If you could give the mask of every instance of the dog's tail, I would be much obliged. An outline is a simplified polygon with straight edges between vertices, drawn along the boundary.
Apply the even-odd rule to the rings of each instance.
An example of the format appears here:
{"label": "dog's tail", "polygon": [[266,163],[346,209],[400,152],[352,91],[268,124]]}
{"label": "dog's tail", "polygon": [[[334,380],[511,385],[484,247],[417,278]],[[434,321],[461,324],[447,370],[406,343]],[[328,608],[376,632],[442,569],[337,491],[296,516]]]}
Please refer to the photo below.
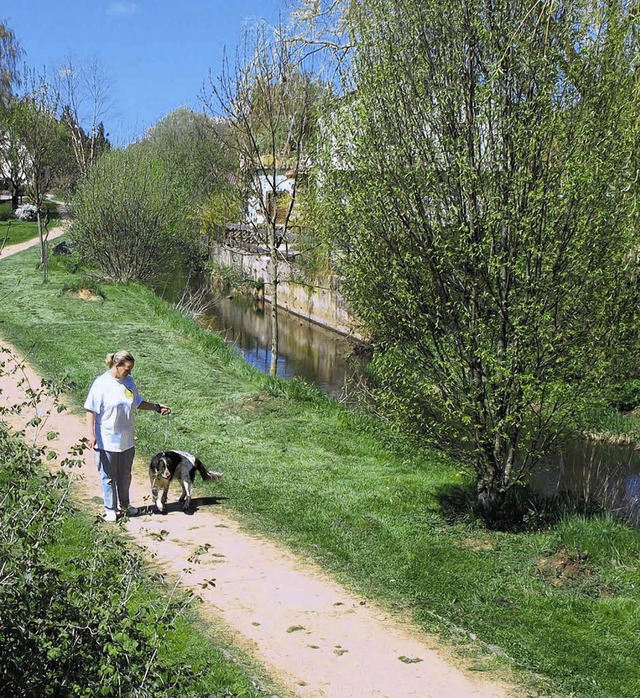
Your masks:
{"label": "dog's tail", "polygon": [[208,471],[200,460],[196,458],[195,463],[196,467],[198,471],[201,475],[204,480],[218,479],[223,477],[223,473],[212,471]]}

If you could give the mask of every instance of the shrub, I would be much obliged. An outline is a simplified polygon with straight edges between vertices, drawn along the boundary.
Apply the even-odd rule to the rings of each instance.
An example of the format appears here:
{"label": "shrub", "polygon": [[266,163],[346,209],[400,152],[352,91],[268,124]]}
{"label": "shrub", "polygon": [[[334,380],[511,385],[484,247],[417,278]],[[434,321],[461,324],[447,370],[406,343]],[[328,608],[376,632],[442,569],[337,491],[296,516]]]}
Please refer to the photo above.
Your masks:
{"label": "shrub", "polygon": [[622,412],[629,412],[637,408],[640,404],[640,379],[633,379],[620,385],[611,402],[612,406]]}
{"label": "shrub", "polygon": [[5,653],[0,668],[0,696],[153,696],[157,698],[173,695],[190,696],[203,695],[200,671],[168,659],[167,636],[190,599],[156,593],[149,595],[141,561],[118,535],[99,527],[92,528],[89,553],[66,566],[50,554],[52,546],[61,544],[60,533],[71,512],[68,502],[69,479],[61,472],[56,475],[43,474],[37,453],[11,437],[0,423],[0,444],[3,454],[3,466],[0,470],[0,488],[3,494],[0,510],[0,555],[3,577],[0,586],[0,643]]}
{"label": "shrub", "polygon": [[23,204],[15,210],[14,215],[15,218],[22,221],[37,221],[37,207],[32,204]]}
{"label": "shrub", "polygon": [[174,190],[161,166],[145,151],[132,149],[124,151],[113,151],[104,155],[79,185],[74,205],[74,222],[70,233],[82,257],[98,265],[105,276],[121,282],[150,280],[169,261],[175,266],[175,256],[183,257],[188,244],[186,208],[174,199]]}
{"label": "shrub", "polygon": [[5,221],[10,220],[13,216],[12,206],[10,202],[0,203],[0,221]]}

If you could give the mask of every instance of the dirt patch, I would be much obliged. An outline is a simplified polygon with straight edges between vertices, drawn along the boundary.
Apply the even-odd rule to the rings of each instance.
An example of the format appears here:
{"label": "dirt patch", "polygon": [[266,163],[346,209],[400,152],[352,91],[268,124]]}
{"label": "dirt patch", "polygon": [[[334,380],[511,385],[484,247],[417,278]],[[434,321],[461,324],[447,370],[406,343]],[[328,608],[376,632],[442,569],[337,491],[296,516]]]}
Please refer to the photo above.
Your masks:
{"label": "dirt patch", "polygon": [[491,551],[495,549],[495,545],[494,542],[488,539],[474,538],[465,538],[458,543],[459,546],[474,551],[478,552]]}
{"label": "dirt patch", "polygon": [[587,564],[588,555],[584,553],[572,552],[564,548],[552,556],[538,560],[536,564],[536,569],[539,574],[549,582],[552,586],[559,587],[576,584],[592,577],[593,571]]}
{"label": "dirt patch", "polygon": [[75,298],[87,301],[103,301],[103,296],[97,295],[92,289],[84,288],[82,289],[70,290],[66,292],[68,296]]}

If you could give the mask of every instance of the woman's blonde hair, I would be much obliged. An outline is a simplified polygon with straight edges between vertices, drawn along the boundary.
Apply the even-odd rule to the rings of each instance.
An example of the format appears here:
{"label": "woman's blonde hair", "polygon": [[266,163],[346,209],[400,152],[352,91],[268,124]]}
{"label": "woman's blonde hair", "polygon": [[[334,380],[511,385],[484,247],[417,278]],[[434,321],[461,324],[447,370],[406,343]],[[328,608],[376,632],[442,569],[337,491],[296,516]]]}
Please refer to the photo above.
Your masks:
{"label": "woman's blonde hair", "polygon": [[108,367],[111,368],[114,366],[120,365],[124,362],[136,362],[133,356],[128,350],[120,350],[113,353],[107,354],[105,361]]}

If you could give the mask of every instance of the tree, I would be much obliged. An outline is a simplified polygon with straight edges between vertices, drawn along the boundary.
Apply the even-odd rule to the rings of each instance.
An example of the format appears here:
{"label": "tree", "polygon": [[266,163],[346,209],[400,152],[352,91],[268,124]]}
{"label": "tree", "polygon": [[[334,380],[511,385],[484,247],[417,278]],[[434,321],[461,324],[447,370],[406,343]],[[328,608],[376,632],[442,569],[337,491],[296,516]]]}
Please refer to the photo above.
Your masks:
{"label": "tree", "polygon": [[537,461],[638,355],[632,341],[638,323],[637,230],[630,222],[631,201],[638,198],[638,83],[634,84],[639,40],[633,29],[639,5],[621,0],[600,4],[589,0],[548,2],[471,0],[446,5],[438,0],[375,0],[369,3],[349,3],[346,16],[355,50],[345,96],[326,125],[323,182],[329,234],[342,251],[340,262],[352,304],[375,336],[384,403],[399,421],[469,460],[474,468],[479,508],[492,516],[500,511],[508,491],[526,478]]}
{"label": "tree", "polygon": [[0,108],[0,170],[11,193],[13,211],[19,206],[20,198],[26,181],[27,161],[28,154],[25,148],[21,143],[19,139],[20,120],[22,112],[22,107],[19,102],[15,100]]}
{"label": "tree", "polygon": [[177,201],[164,170],[145,149],[133,146],[127,149],[107,152],[90,170],[88,176],[79,183],[74,202],[74,219],[70,233],[82,255],[98,265],[104,274],[116,281],[149,280],[170,261],[174,266],[187,240],[186,209],[183,201]]}
{"label": "tree", "polygon": [[0,107],[6,107],[9,103],[13,92],[13,88],[19,84],[19,77],[17,67],[17,63],[22,55],[22,50],[12,30],[4,22],[0,22]]}
{"label": "tree", "polygon": [[90,168],[99,158],[102,153],[110,149],[111,145],[104,131],[103,119],[110,109],[109,94],[111,85],[96,58],[86,66],[79,66],[73,58],[67,57],[58,71],[59,83],[58,87],[63,108],[61,120],[68,128],[77,170],[80,177],[86,176]]}
{"label": "tree", "polygon": [[194,203],[200,202],[211,194],[228,187],[228,177],[232,167],[227,149],[223,148],[218,133],[222,127],[206,115],[186,108],[181,108],[174,111],[149,129],[141,145],[149,150],[159,160],[174,182],[174,186],[181,187]]}
{"label": "tree", "polygon": [[247,198],[257,209],[258,228],[268,249],[271,292],[271,353],[270,374],[276,375],[278,354],[278,282],[283,258],[280,248],[290,229],[299,187],[307,173],[311,154],[310,145],[315,117],[314,104],[319,92],[318,84],[304,68],[303,56],[288,39],[283,29],[274,30],[262,23],[245,35],[245,40],[238,51],[233,69],[226,63],[218,82],[210,78],[208,91],[203,92],[203,102],[211,114],[223,120],[227,128],[220,132],[227,146],[236,153],[240,167],[239,178],[247,194]]}
{"label": "tree", "polygon": [[43,270],[44,282],[48,282],[48,233],[46,229],[44,201],[47,193],[53,184],[62,165],[60,160],[64,141],[64,129],[56,118],[59,102],[59,96],[44,75],[38,76],[31,74],[28,92],[12,106],[13,137],[18,148],[24,151],[24,175],[26,191],[37,209],[38,230],[41,253],[41,266]]}
{"label": "tree", "polygon": [[4,179],[11,189],[12,195],[12,206],[14,210],[18,203],[19,191],[24,179],[22,162],[23,152],[18,150],[15,142],[9,135],[11,124],[11,108],[13,88],[19,84],[19,77],[17,69],[17,62],[23,53],[14,34],[5,23],[0,22],[0,177]]}

